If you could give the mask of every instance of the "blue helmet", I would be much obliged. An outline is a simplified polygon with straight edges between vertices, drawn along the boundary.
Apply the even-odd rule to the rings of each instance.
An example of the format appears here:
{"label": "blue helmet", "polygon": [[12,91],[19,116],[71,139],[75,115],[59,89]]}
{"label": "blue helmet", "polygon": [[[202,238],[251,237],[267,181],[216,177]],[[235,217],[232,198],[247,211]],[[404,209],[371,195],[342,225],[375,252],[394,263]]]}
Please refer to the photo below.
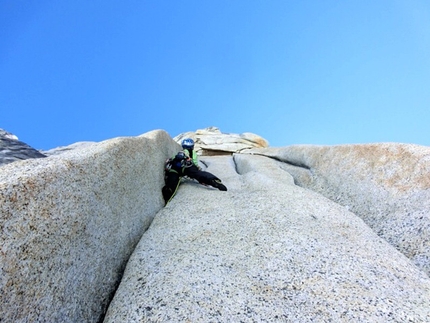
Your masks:
{"label": "blue helmet", "polygon": [[183,149],[187,149],[192,150],[194,149],[194,142],[191,138],[187,138],[183,140],[181,144]]}

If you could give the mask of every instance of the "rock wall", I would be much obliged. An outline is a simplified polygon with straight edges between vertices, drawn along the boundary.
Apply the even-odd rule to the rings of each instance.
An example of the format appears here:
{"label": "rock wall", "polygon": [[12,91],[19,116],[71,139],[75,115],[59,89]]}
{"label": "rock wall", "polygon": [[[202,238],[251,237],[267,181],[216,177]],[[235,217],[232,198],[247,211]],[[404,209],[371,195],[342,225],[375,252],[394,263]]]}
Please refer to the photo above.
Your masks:
{"label": "rock wall", "polygon": [[180,148],[165,131],[156,130],[137,137],[117,138],[93,144],[83,149],[76,149],[48,158],[19,161],[0,167],[0,265],[0,322],[96,322],[100,320],[120,280],[128,258],[155,215],[164,205],[160,189],[164,185],[163,166],[165,160]]}
{"label": "rock wall", "polygon": [[327,146],[300,145],[277,148],[254,149],[248,152],[271,157],[284,162],[282,166],[293,175],[297,184],[315,191],[346,207],[359,216],[379,235],[388,241],[430,276],[430,147],[408,144],[382,143],[374,144]]}
{"label": "rock wall", "polygon": [[255,134],[247,132],[241,134],[223,133],[216,127],[209,127],[204,129],[200,129],[194,132],[189,132],[183,133],[173,138],[176,142],[181,143],[183,139],[190,138],[194,140],[195,144],[195,148],[194,148],[198,155],[206,156],[223,155],[229,155],[249,149],[254,148],[261,148],[268,147],[269,145],[268,141],[261,137]]}
{"label": "rock wall", "polygon": [[[117,138],[99,143],[80,143],[46,152],[47,158],[16,161],[0,168],[0,322],[97,322],[103,319],[107,322],[330,322],[430,322],[429,238],[430,234],[430,148],[415,145],[387,144],[328,146],[301,145],[278,148],[254,148],[268,146],[267,141],[254,134],[221,134],[217,128],[209,128],[171,138],[165,131],[157,130],[138,137]],[[226,193],[185,180],[173,200],[165,208],[161,194],[164,161],[181,149],[177,143],[186,136],[198,141],[202,155],[227,154],[232,156],[201,157],[206,169],[221,178],[228,188]],[[114,293],[114,297],[105,318],[104,314]]]}
{"label": "rock wall", "polygon": [[188,181],[184,182],[171,202],[158,213],[149,229],[143,236],[128,264],[124,276],[105,317],[105,323],[122,322],[366,322],[430,322],[430,279],[406,257],[381,238],[358,217],[347,209],[315,192],[295,185],[292,176],[282,168],[285,163],[261,156],[235,155],[202,158],[210,171],[222,179],[229,189],[226,193]]}

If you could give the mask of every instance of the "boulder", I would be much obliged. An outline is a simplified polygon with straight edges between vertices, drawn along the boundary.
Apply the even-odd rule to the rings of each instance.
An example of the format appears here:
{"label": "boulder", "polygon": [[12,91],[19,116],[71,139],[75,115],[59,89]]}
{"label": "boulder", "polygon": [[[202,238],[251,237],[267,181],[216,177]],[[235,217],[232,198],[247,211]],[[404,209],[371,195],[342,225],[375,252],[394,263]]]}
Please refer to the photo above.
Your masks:
{"label": "boulder", "polygon": [[165,131],[156,130],[137,137],[116,138],[41,159],[32,159],[2,166],[0,173],[0,225],[1,229],[0,244],[0,322],[98,322],[102,318],[115,290],[119,283],[128,258],[155,215],[164,205],[161,189],[164,184],[163,165],[166,159],[180,148]]}
{"label": "boulder", "polygon": [[0,166],[8,164],[17,161],[35,158],[42,158],[47,156],[23,142],[17,139],[18,137],[8,132],[3,129],[0,129]]}
{"label": "boulder", "polygon": [[249,150],[248,153],[264,155],[284,162],[289,171],[294,177],[297,184],[315,191],[346,207],[359,216],[377,233],[414,262],[418,266],[430,276],[430,147],[409,144],[389,143],[365,144],[330,146],[299,145],[277,148],[270,148]]}
{"label": "boulder", "polygon": [[261,148],[268,147],[269,143],[263,138],[255,134],[247,132],[240,134],[223,133],[216,127],[210,127],[198,130],[195,132],[185,132],[173,138],[176,142],[181,143],[184,138],[192,138],[195,142],[195,150],[198,155],[208,156],[215,155],[230,155],[237,152],[241,152],[248,149],[255,148]]}
{"label": "boulder", "polygon": [[236,154],[232,156],[204,157],[208,170],[222,179],[230,190],[223,192],[188,181],[183,183],[174,199],[158,213],[149,229],[142,237],[127,266],[122,280],[103,322],[364,322],[430,322],[430,279],[407,258],[379,236],[358,217],[346,208],[310,190],[295,185],[292,176],[281,167],[283,163],[266,157]]}

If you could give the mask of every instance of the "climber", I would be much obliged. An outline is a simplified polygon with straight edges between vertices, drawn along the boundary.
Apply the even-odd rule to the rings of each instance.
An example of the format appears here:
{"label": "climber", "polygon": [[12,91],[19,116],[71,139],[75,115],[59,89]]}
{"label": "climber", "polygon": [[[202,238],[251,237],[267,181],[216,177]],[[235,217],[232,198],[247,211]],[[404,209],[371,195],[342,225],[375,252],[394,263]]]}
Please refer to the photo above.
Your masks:
{"label": "climber", "polygon": [[185,153],[190,157],[195,165],[196,166],[200,169],[201,169],[199,165],[198,164],[198,158],[196,153],[194,150],[194,140],[190,138],[185,138],[181,143],[182,148],[183,148]]}
{"label": "climber", "polygon": [[162,189],[163,198],[166,204],[170,201],[175,194],[179,186],[182,177],[185,176],[197,180],[200,184],[214,187],[222,191],[227,191],[226,186],[221,183],[221,180],[211,173],[201,170],[195,165],[190,157],[184,151],[180,151],[173,157],[167,160],[165,164],[165,185]]}

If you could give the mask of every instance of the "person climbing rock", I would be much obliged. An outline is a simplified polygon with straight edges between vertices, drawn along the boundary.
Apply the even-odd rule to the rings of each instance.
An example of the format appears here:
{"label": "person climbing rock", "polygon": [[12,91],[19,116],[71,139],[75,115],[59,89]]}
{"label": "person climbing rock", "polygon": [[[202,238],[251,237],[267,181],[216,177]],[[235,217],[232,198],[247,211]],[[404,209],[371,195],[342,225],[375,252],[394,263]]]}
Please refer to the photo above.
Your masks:
{"label": "person climbing rock", "polygon": [[227,187],[223,185],[221,180],[210,172],[204,171],[198,168],[190,157],[184,151],[180,151],[173,157],[167,160],[165,164],[165,185],[162,189],[163,198],[166,204],[173,198],[179,186],[182,177],[186,176],[197,181],[201,184],[211,186],[222,191],[227,191]]}

